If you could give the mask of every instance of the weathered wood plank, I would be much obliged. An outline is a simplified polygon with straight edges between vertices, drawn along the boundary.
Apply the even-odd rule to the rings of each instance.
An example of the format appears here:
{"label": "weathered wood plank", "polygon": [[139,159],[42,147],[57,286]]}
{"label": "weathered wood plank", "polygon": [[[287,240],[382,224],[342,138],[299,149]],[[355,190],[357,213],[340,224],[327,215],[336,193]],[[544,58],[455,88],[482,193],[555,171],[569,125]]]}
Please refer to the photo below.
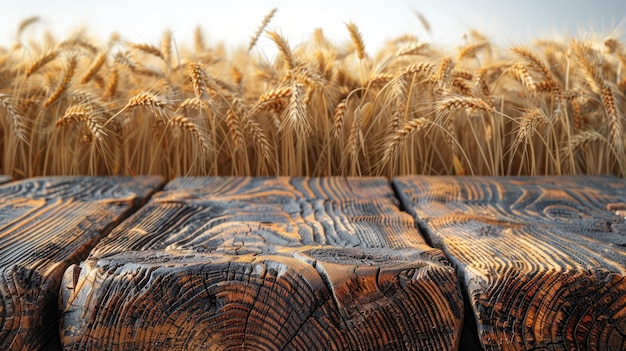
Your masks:
{"label": "weathered wood plank", "polygon": [[70,264],[79,262],[97,242],[133,209],[143,202],[148,195],[165,183],[161,177],[120,178],[106,177],[53,177],[49,178],[36,178],[0,185],[0,350],[38,350],[58,331],[57,310],[58,294],[63,273]]}
{"label": "weathered wood plank", "polygon": [[486,350],[626,350],[626,181],[612,177],[538,177],[534,178],[426,177],[411,176],[394,179],[393,183],[405,208],[414,215],[429,240],[444,251],[457,268],[472,305],[481,341]]}
{"label": "weathered wood plank", "polygon": [[171,182],[147,204],[100,242],[85,262],[66,271],[61,289],[61,341],[66,349],[96,350],[103,349],[137,350],[194,349],[341,350],[418,350],[452,350],[458,346],[462,319],[462,299],[453,269],[440,251],[427,246],[417,231],[412,216],[400,211],[392,189],[384,179],[304,178],[184,178]]}

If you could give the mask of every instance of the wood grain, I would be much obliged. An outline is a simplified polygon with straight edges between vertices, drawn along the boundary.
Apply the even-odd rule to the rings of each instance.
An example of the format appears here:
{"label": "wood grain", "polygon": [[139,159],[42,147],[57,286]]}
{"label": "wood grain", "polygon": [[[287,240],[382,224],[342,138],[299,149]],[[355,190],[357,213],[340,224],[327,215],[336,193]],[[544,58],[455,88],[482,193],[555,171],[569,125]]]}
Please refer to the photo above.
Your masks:
{"label": "wood grain", "polygon": [[89,177],[52,177],[31,179],[0,185],[0,350],[37,350],[47,343],[58,330],[57,309],[58,293],[63,272],[70,264],[78,262],[85,257],[98,240],[164,183],[160,177],[121,178]]}
{"label": "wood grain", "polygon": [[183,178],[171,182],[146,205],[118,227],[94,249],[86,262],[66,270],[61,291],[61,341],[66,349],[96,350],[237,349],[284,350],[453,350],[458,346],[462,317],[462,299],[454,271],[440,250],[429,248],[417,231],[412,217],[398,209],[399,203],[388,183],[383,178]]}
{"label": "wood grain", "polygon": [[612,177],[552,177],[518,178],[462,177],[426,177],[412,176],[394,179],[393,183],[405,208],[416,218],[430,242],[443,250],[456,267],[473,308],[481,341],[486,350],[626,350],[626,181]]}

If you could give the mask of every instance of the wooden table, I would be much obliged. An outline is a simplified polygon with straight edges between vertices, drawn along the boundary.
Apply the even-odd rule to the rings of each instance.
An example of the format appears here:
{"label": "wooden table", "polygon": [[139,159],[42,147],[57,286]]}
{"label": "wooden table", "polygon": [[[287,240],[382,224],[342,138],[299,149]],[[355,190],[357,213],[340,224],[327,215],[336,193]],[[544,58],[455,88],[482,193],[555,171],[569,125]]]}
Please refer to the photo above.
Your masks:
{"label": "wooden table", "polygon": [[226,177],[180,178],[166,184],[160,177],[47,177],[12,182],[0,176],[0,310],[0,350],[171,350],[175,349],[266,350],[626,350],[626,181],[610,176],[562,177],[441,177],[405,176],[388,181],[382,178],[242,178]]}

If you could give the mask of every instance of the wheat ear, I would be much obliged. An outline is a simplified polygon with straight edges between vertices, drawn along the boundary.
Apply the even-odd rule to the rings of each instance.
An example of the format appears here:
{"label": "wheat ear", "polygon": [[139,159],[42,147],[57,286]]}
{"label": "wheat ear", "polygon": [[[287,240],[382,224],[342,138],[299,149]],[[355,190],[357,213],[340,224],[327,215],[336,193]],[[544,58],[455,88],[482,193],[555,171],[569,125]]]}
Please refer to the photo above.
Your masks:
{"label": "wheat ear", "polygon": [[412,42],[404,47],[400,48],[396,53],[396,56],[412,55],[416,55],[423,54],[423,51],[429,47],[428,43],[416,41]]}
{"label": "wheat ear", "polygon": [[77,65],[77,61],[76,57],[72,55],[69,59],[68,67],[63,78],[62,82],[58,85],[56,89],[52,94],[43,104],[43,108],[46,108],[59,99],[62,95],[68,88],[70,84],[71,80],[74,75],[76,66]]}
{"label": "wheat ear", "polygon": [[194,49],[196,54],[199,54],[204,52],[205,50],[205,46],[204,39],[202,31],[202,29],[199,25],[195,27],[194,34]]}
{"label": "wheat ear", "polygon": [[287,70],[290,71],[295,67],[295,59],[290,48],[286,39],[276,32],[271,31],[266,33],[271,40],[275,43],[280,52]]}
{"label": "wheat ear", "polygon": [[545,63],[541,60],[531,51],[527,48],[515,47],[511,49],[515,53],[525,58],[533,64],[533,66],[543,74],[544,78],[551,82],[554,80],[551,72]]}
{"label": "wheat ear", "polygon": [[162,37],[161,42],[161,51],[165,60],[166,64],[170,65],[172,62],[171,63],[172,55],[172,31],[170,30],[165,30]]}
{"label": "wheat ear", "polygon": [[0,104],[7,112],[7,117],[9,117],[10,124],[12,127],[14,135],[19,139],[23,141],[28,143],[28,140],[26,136],[26,131],[25,118],[16,108],[11,102],[11,97],[6,94],[0,94]]}
{"label": "wheat ear", "polygon": [[475,71],[473,78],[474,90],[478,96],[482,94],[485,98],[491,96],[491,93],[488,84],[486,80],[486,68],[480,68]]}
{"label": "wheat ear", "polygon": [[27,78],[38,70],[45,65],[53,60],[57,58],[61,51],[57,50],[51,50],[43,55],[35,61],[28,66],[25,72],[25,74],[26,78]]}
{"label": "wheat ear", "polygon": [[296,134],[299,138],[306,138],[310,132],[311,128],[306,107],[303,101],[304,88],[303,84],[294,83],[291,90],[292,91],[290,101],[287,107],[287,114],[283,120],[280,129],[281,131],[288,130],[290,131],[295,130]]}
{"label": "wheat ear", "polygon": [[426,73],[430,74],[434,69],[434,67],[432,64],[423,62],[418,62],[420,63],[415,63],[407,66],[402,69],[400,74],[403,75],[408,75],[416,73]]}
{"label": "wheat ear", "polygon": [[534,93],[538,92],[538,86],[534,79],[530,74],[527,68],[520,62],[513,63],[512,69],[513,71],[521,81],[529,92]]}
{"label": "wheat ear", "polygon": [[[260,173],[265,174],[271,174],[270,170],[275,173],[277,170],[277,166],[276,157],[274,153],[274,149],[262,127],[257,122],[250,118],[245,118],[245,130],[251,135],[254,147],[258,155],[260,155],[263,162],[260,163]],[[270,166],[268,170],[266,166]]]}
{"label": "wheat ear", "polygon": [[80,81],[81,84],[85,84],[89,82],[97,73],[106,61],[107,57],[106,53],[100,53],[82,77]]}
{"label": "wheat ear", "polygon": [[189,63],[189,69],[190,73],[189,74],[191,81],[191,85],[194,92],[195,97],[200,100],[204,100],[208,99],[207,87],[208,85],[208,79],[203,69],[201,64],[197,63]]}
{"label": "wheat ear", "polygon": [[231,134],[233,141],[235,145],[235,149],[245,149],[245,140],[243,127],[241,118],[245,114],[243,110],[243,103],[242,98],[236,97],[232,99],[231,108],[227,111],[226,116],[226,122]]}
{"label": "wheat ear", "polygon": [[390,135],[385,142],[381,160],[381,164],[385,164],[391,160],[391,159],[396,157],[401,145],[410,137],[425,127],[430,122],[423,118],[418,118],[407,121],[391,134]]}
{"label": "wheat ear", "polygon": [[490,45],[488,41],[480,41],[482,42],[474,43],[470,44],[463,47],[459,52],[457,60],[460,61],[466,58],[475,58],[478,51],[484,49],[488,49]]}
{"label": "wheat ear", "polygon": [[122,110],[122,111],[126,111],[135,107],[143,106],[150,110],[154,115],[159,117],[164,121],[172,107],[172,101],[167,90],[165,91],[160,91],[152,89],[151,90],[143,92],[133,96]]}
{"label": "wheat ear", "polygon": [[276,111],[284,107],[284,102],[281,102],[281,99],[291,96],[293,90],[291,86],[286,87],[282,87],[269,90],[264,93],[259,97],[258,101],[254,107],[249,111],[252,113],[259,111],[266,110]]}
{"label": "wheat ear", "polygon": [[431,26],[427,19],[426,18],[421,12],[415,11],[415,14],[417,18],[421,24],[424,29],[429,33],[431,33]]}
{"label": "wheat ear", "polygon": [[608,120],[610,131],[610,138],[609,138],[611,145],[616,151],[618,156],[623,156],[624,152],[623,127],[619,112],[615,101],[615,97],[612,91],[609,87],[605,86],[602,90],[602,101]]}
{"label": "wheat ear", "polygon": [[521,144],[527,142],[531,137],[534,133],[537,127],[543,125],[548,124],[548,120],[544,113],[541,109],[534,107],[526,110],[521,116],[519,125],[517,131],[516,138],[513,144],[515,148]]}
{"label": "wheat ear", "polygon": [[588,144],[593,142],[602,141],[606,141],[606,138],[601,134],[593,130],[585,130],[576,134],[570,139],[567,147],[562,149],[563,154],[568,151],[575,150]]}
{"label": "wheat ear", "polygon": [[25,19],[20,22],[18,26],[17,33],[17,37],[19,41],[19,39],[26,28],[31,25],[41,20],[39,16],[33,16]]}
{"label": "wheat ear", "polygon": [[342,134],[344,121],[347,107],[347,98],[341,101],[335,108],[333,120],[333,125],[331,131],[331,137],[336,141],[340,140],[341,134]]}
{"label": "wheat ear", "polygon": [[134,49],[142,52],[159,58],[165,62],[167,62],[167,61],[163,53],[160,49],[155,46],[148,44],[142,44],[130,43],[129,46]]}
{"label": "wheat ear", "polygon": [[87,104],[80,104],[69,106],[63,117],[57,120],[54,124],[58,127],[73,123],[84,123],[91,134],[92,140],[101,141],[106,134],[104,128],[103,121],[97,117],[97,113]]}
{"label": "wheat ear", "polygon": [[482,110],[492,112],[494,111],[494,108],[481,98],[470,97],[462,96],[456,97],[447,97],[443,99],[437,103],[437,108],[438,112],[450,112],[456,110],[464,109],[475,110]]}
{"label": "wheat ear", "polygon": [[114,66],[109,72],[109,79],[102,95],[102,99],[104,100],[108,100],[114,97],[116,93],[119,79],[119,75],[118,71]]}
{"label": "wheat ear", "polygon": [[248,51],[252,50],[256,44],[260,36],[263,32],[277,11],[277,8],[273,8],[269,13],[267,13],[262,22],[257,29],[257,30],[253,36],[252,36],[248,47]]}
{"label": "wheat ear", "polygon": [[191,134],[196,141],[201,147],[203,151],[207,153],[211,151],[211,147],[209,145],[208,140],[195,123],[188,118],[180,115],[172,117],[169,121],[169,124],[176,127],[180,128],[186,131]]}
{"label": "wheat ear", "polygon": [[350,22],[345,25],[348,30],[352,41],[355,48],[355,51],[360,61],[366,56],[365,50],[365,46],[364,41],[360,32],[358,28],[355,23]]}

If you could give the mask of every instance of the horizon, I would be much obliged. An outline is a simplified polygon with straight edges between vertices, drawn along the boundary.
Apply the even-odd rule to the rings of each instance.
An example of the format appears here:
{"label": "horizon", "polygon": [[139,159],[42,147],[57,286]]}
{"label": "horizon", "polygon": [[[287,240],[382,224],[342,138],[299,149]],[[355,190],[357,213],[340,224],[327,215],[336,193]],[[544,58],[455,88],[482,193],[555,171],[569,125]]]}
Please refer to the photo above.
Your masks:
{"label": "horizon", "polygon": [[[279,9],[266,29],[282,32],[293,47],[308,40],[316,28],[321,28],[328,39],[336,43],[349,42],[350,38],[344,23],[354,22],[361,32],[369,54],[374,54],[391,38],[407,33],[411,33],[426,41],[451,49],[462,42],[462,35],[475,28],[497,44],[512,45],[555,36],[577,37],[591,34],[605,36],[610,34],[625,37],[622,29],[626,15],[626,5],[614,0],[591,3],[583,1],[555,1],[545,2],[533,1],[501,7],[501,2],[493,0],[481,0],[472,2],[448,1],[433,3],[422,1],[395,2],[383,5],[374,1],[308,2],[264,1],[238,0],[212,7],[208,4],[196,4],[187,0],[178,1],[176,11],[170,11],[168,3],[148,3],[144,1],[125,2],[114,0],[105,4],[93,1],[83,2],[73,0],[56,3],[33,1],[8,3],[0,17],[1,28],[0,39],[4,47],[13,44],[19,23],[30,16],[40,16],[40,22],[27,30],[26,37],[38,39],[48,30],[58,38],[63,38],[80,29],[99,39],[106,40],[114,31],[132,42],[158,43],[164,31],[170,29],[179,45],[192,42],[194,28],[200,25],[208,44],[222,43],[231,48],[246,46],[265,15],[273,8]],[[257,45],[264,51],[273,46],[270,40],[262,36]],[[418,19],[417,11],[424,16],[432,28],[432,33],[428,33]],[[542,12],[535,10],[538,5],[542,6]],[[195,6],[196,11],[188,11]]]}

